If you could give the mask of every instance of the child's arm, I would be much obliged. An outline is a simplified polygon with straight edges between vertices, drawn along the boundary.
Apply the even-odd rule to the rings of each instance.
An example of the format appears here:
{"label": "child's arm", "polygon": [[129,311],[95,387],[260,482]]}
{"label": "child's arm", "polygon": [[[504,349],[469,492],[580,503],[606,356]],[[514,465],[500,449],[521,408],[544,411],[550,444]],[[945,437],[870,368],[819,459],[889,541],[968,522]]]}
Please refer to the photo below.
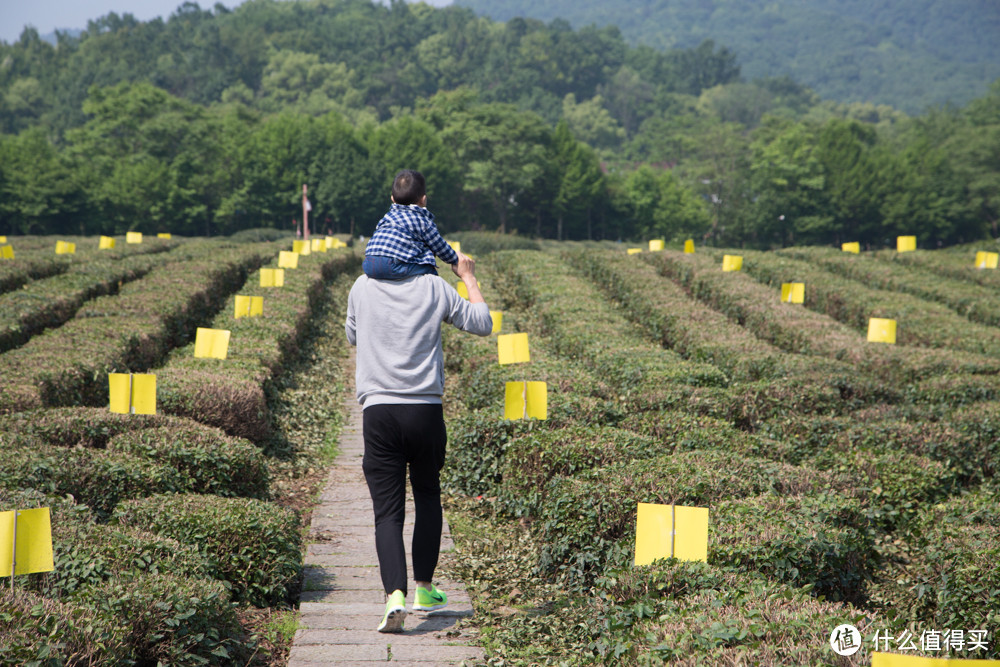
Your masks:
{"label": "child's arm", "polygon": [[443,261],[448,264],[453,265],[457,264],[459,260],[459,255],[442,237],[433,221],[429,221],[424,231],[424,240],[433,253]]}

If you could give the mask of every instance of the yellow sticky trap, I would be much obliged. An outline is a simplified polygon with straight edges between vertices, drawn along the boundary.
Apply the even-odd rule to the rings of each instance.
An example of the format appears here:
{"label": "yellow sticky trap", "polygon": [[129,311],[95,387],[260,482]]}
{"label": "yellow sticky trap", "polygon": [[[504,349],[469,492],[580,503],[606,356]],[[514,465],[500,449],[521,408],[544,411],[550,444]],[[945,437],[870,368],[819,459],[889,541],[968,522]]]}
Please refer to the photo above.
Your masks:
{"label": "yellow sticky trap", "polygon": [[781,302],[790,303],[800,304],[804,303],[804,283],[783,283],[781,287]]}
{"label": "yellow sticky trap", "polygon": [[547,420],[547,383],[534,381],[526,382],[521,382],[506,382],[505,387],[505,399],[504,418],[512,420],[527,418]]}
{"label": "yellow sticky trap", "polygon": [[705,508],[642,503],[638,503],[636,530],[635,565],[645,565],[661,558],[673,557],[681,560],[707,562],[708,526],[709,510]]}
{"label": "yellow sticky trap", "polygon": [[292,251],[280,251],[278,265],[280,268],[295,269],[298,267],[298,263],[299,253]]}
{"label": "yellow sticky trap", "polygon": [[141,244],[143,237],[142,233],[138,232],[126,232],[126,240],[127,244]]}
{"label": "yellow sticky trap", "polygon": [[[0,577],[7,577],[13,574],[24,574],[53,571],[54,567],[50,512],[50,508],[38,508],[0,512]],[[16,552],[14,544],[16,534]]]}
{"label": "yellow sticky trap", "polygon": [[497,337],[499,364],[504,365],[514,363],[519,363],[530,362],[529,354],[528,337],[527,333],[501,335]]}
{"label": "yellow sticky trap", "polygon": [[661,238],[656,240],[649,240],[648,244],[648,248],[650,252],[659,251],[663,251],[665,243]]}
{"label": "yellow sticky trap", "polygon": [[99,243],[99,249],[113,249],[115,246],[115,239],[112,237],[104,236],[100,236]]}
{"label": "yellow sticky trap", "polygon": [[457,242],[448,242],[448,244],[457,254],[457,252],[461,252],[461,246],[460,242],[455,241]]}
{"label": "yellow sticky trap", "polygon": [[628,248],[627,251],[627,255],[632,255],[637,254],[642,252],[642,248]]}
{"label": "yellow sticky trap", "polygon": [[237,295],[235,298],[235,318],[259,316],[263,313],[263,296],[247,296]]}
{"label": "yellow sticky trap", "polygon": [[693,239],[689,239],[684,242],[684,247],[683,252],[686,254],[694,254],[695,248]]}
{"label": "yellow sticky trap", "polygon": [[340,248],[347,247],[347,244],[341,241],[340,239],[332,237],[327,237],[327,247],[329,248],[336,249]]}
{"label": "yellow sticky trap", "polygon": [[894,654],[879,652],[872,652],[871,667],[1000,667],[1000,660],[949,658],[937,658],[921,656],[913,656],[902,654]]}
{"label": "yellow sticky trap", "polygon": [[0,244],[6,244],[7,242],[7,238],[4,234],[4,236],[0,236]]}
{"label": "yellow sticky trap", "polygon": [[110,400],[110,412],[124,414],[156,414],[156,376],[152,374],[142,374],[110,373],[109,378]]}
{"label": "yellow sticky trap", "polygon": [[489,310],[493,323],[493,327],[491,333],[500,333],[502,326],[503,311],[499,311]]}
{"label": "yellow sticky trap", "polygon": [[260,287],[282,287],[284,284],[284,269],[280,268],[275,269],[269,268],[262,268],[260,271]]}
{"label": "yellow sticky trap", "polygon": [[311,239],[311,252],[326,252],[327,246],[324,239]]}
{"label": "yellow sticky trap", "polygon": [[163,239],[171,239],[172,235],[169,233],[158,233],[156,238]]}
{"label": "yellow sticky trap", "polygon": [[897,252],[907,252],[916,250],[916,236],[897,236]]}
{"label": "yellow sticky trap", "polygon": [[309,241],[303,240],[297,240],[293,242],[293,252],[297,253],[301,255],[311,255],[311,247]]}
{"label": "yellow sticky trap", "polygon": [[896,340],[896,331],[897,325],[896,321],[892,319],[870,318],[867,337],[868,342],[877,342],[891,344],[895,344]]}
{"label": "yellow sticky trap", "polygon": [[980,251],[976,253],[975,265],[977,269],[998,269],[998,260],[1000,260],[1000,253]]}
{"label": "yellow sticky trap", "polygon": [[860,242],[848,242],[842,244],[842,251],[855,254],[860,254]]}
{"label": "yellow sticky trap", "polygon": [[55,254],[59,255],[64,254],[75,254],[75,243],[60,241],[56,241]]}
{"label": "yellow sticky trap", "polygon": [[722,269],[724,272],[739,271],[742,269],[742,264],[743,260],[742,256],[730,255],[724,255],[723,260]]}
{"label": "yellow sticky trap", "polygon": [[5,259],[14,259],[15,257],[14,250],[12,245],[5,245],[0,248],[0,258]]}
{"label": "yellow sticky trap", "polygon": [[198,327],[196,331],[196,338],[194,354],[195,358],[214,358],[224,360],[227,358],[228,347],[231,334],[230,330],[222,330]]}

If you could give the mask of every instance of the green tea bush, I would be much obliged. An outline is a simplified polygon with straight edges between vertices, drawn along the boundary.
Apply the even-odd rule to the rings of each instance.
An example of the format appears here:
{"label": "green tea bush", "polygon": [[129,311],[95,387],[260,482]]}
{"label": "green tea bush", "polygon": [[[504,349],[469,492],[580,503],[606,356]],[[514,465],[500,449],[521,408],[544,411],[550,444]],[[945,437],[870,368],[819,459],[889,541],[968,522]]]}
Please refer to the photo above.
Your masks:
{"label": "green tea bush", "polygon": [[1000,407],[995,403],[984,403],[932,417],[914,418],[903,413],[888,413],[884,418],[874,411],[861,416],[866,418],[790,418],[781,423],[768,423],[761,432],[775,439],[795,440],[831,463],[840,453],[857,451],[888,455],[896,452],[909,454],[937,462],[941,467],[931,466],[941,472],[941,489],[949,489],[953,482],[965,486],[993,477],[997,471],[1000,460],[1000,439],[996,427]]}
{"label": "green tea bush", "polygon": [[96,523],[93,514],[86,505],[76,504],[69,498],[52,496],[30,489],[11,490],[0,487],[0,506],[1,510],[46,507],[50,508],[54,569],[49,572],[19,576],[17,585],[52,599],[66,599],[87,588],[99,585],[113,578],[128,578],[144,574],[170,573],[203,578],[211,578],[208,564],[196,548],[165,537],[146,532]]}
{"label": "green tea bush", "polygon": [[43,329],[58,326],[72,317],[84,302],[98,296],[115,293],[123,283],[141,278],[164,259],[148,255],[139,255],[117,260],[102,257],[86,263],[72,265],[68,270],[55,276],[30,282],[21,289],[0,295],[0,352],[19,346]]}
{"label": "green tea bush", "polygon": [[84,591],[75,598],[108,623],[127,618],[127,623],[118,627],[115,639],[127,648],[129,659],[140,665],[169,665],[190,666],[243,664],[249,659],[254,647],[253,641],[247,637],[239,622],[225,586],[219,582],[168,575],[143,575],[129,579],[113,579],[102,585]]}
{"label": "green tea bush", "polygon": [[619,251],[578,251],[565,254],[571,264],[586,274],[626,311],[631,319],[646,328],[656,341],[690,359],[712,363],[737,380],[746,381],[781,378],[791,373],[835,372],[844,373],[848,370],[845,364],[834,362],[821,363],[795,355],[791,355],[756,337],[746,329],[693,299],[677,285],[659,275],[650,265],[635,258],[622,255]]}
{"label": "green tea bush", "polygon": [[45,406],[107,404],[107,372],[144,371],[161,359],[168,349],[186,343],[197,325],[214,315],[226,296],[242,286],[247,274],[276,252],[273,246],[189,242],[170,255],[174,261],[161,263],[143,278],[124,285],[117,294],[90,300],[79,309],[75,317],[62,326],[34,337],[23,346],[5,353],[5,373],[0,379],[0,414]]}
{"label": "green tea bush", "polygon": [[859,500],[842,495],[821,493],[817,487],[808,495],[763,495],[758,497],[724,501],[713,507],[709,525],[709,564],[756,573],[796,586],[813,585],[815,591],[831,600],[864,601],[865,587],[880,563],[871,528]]}
{"label": "green tea bush", "polygon": [[257,447],[244,440],[227,436],[217,430],[192,424],[183,426],[177,425],[125,432],[110,439],[107,446],[109,451],[120,452],[168,464],[185,477],[185,488],[194,493],[249,497],[265,499],[269,497],[270,480],[266,458]]}
{"label": "green tea bush", "polygon": [[538,242],[532,239],[514,234],[503,234],[495,232],[473,231],[456,231],[447,235],[449,241],[459,241],[463,253],[477,256],[504,250],[539,250],[540,246]]}
{"label": "green tea bush", "polygon": [[294,239],[294,235],[286,230],[273,228],[253,228],[239,231],[229,236],[227,240],[238,243],[252,243],[282,241],[289,241]]}
{"label": "green tea bush", "polygon": [[625,430],[604,426],[576,425],[557,429],[527,431],[506,444],[499,475],[501,483],[498,504],[505,512],[517,517],[536,515],[547,499],[546,494],[550,481],[556,477],[572,476],[581,472],[617,463],[652,457],[668,449],[660,441]]}
{"label": "green tea bush", "polygon": [[752,574],[720,569],[707,564],[664,560],[654,564],[613,573],[597,582],[598,594],[581,603],[578,614],[592,629],[596,651],[607,661],[615,650],[624,652],[616,661],[620,664],[645,664],[658,661],[677,662],[695,657],[706,664],[806,665],[854,663],[836,661],[828,642],[815,640],[820,633],[848,621],[856,625],[865,637],[877,627],[876,616],[844,603],[833,603],[816,598],[812,586],[792,587]]}
{"label": "green tea bush", "polygon": [[69,269],[71,262],[65,255],[57,256],[50,247],[47,251],[37,250],[33,251],[20,249],[17,245],[10,243],[15,246],[15,260],[0,260],[0,294],[11,292],[22,288],[33,280],[42,279],[62,273]]}
{"label": "green tea bush", "polygon": [[936,251],[927,251],[919,250],[914,252],[900,253],[892,251],[881,251],[874,253],[877,258],[884,261],[893,261],[905,266],[926,270],[936,275],[976,284],[995,289],[1000,286],[1000,276],[996,270],[982,270],[974,268],[975,254],[977,250],[996,251],[996,244],[985,244],[981,242],[960,246],[955,246]]}
{"label": "green tea bush", "polygon": [[526,308],[531,307],[538,311],[543,334],[549,337],[554,351],[559,355],[572,361],[579,360],[595,375],[605,378],[613,384],[623,402],[639,409],[652,409],[672,406],[690,400],[691,388],[725,388],[729,383],[728,378],[714,366],[686,361],[677,354],[654,345],[609,304],[591,284],[575,276],[565,262],[546,254],[518,251],[498,253],[492,256],[494,271],[505,273],[518,284],[510,298],[515,298]]}
{"label": "green tea bush", "polygon": [[0,485],[9,489],[27,488],[58,495],[70,494],[79,502],[87,505],[100,517],[106,517],[121,500],[146,496],[156,493],[186,491],[185,478],[173,466],[126,454],[108,452],[100,450],[66,449],[40,444],[9,449],[5,454],[5,464],[0,469]]}
{"label": "green tea bush", "polygon": [[[1000,560],[1000,494],[992,484],[940,504],[924,506],[902,550],[872,586],[871,595],[872,603],[903,620],[937,628],[972,629],[996,628],[1000,622],[1000,572],[996,565]],[[991,656],[1000,656],[1000,647],[993,646]]]}
{"label": "green tea bush", "polygon": [[620,565],[631,555],[634,536],[636,502],[712,506],[731,498],[746,498],[769,492],[790,495],[830,488],[846,488],[849,482],[824,472],[722,451],[691,451],[589,470],[574,477],[556,478],[547,485],[545,504],[539,508],[535,525],[541,544],[540,568],[569,577],[570,582],[588,576],[602,565]]}
{"label": "green tea bush", "polygon": [[[814,247],[795,247],[782,250],[778,253],[819,266],[839,275],[877,289],[904,293],[945,305],[974,322],[987,325],[1000,325],[1000,301],[995,294],[995,289],[987,288],[970,281],[967,276],[962,279],[943,276],[933,271],[899,261],[907,253],[853,255],[828,248]],[[971,273],[975,271],[971,259],[966,272]]]}
{"label": "green tea bush", "polygon": [[57,667],[64,665],[131,665],[132,654],[122,638],[125,632],[124,619],[112,620],[80,605],[52,600],[27,591],[12,593],[6,585],[0,588],[0,664],[7,665]]}
{"label": "green tea bush", "polygon": [[806,284],[805,307],[824,313],[837,320],[860,331],[867,332],[869,317],[880,317],[898,320],[897,341],[898,345],[951,349],[997,357],[1000,353],[1000,333],[993,328],[969,321],[945,306],[903,292],[872,288],[855,280],[844,278],[810,263],[785,256],[748,250],[744,255],[744,271],[775,288],[793,278]]}
{"label": "green tea bush", "polygon": [[289,603],[301,571],[301,538],[298,515],[293,511],[265,502],[253,499],[222,498],[208,495],[159,495],[119,504],[113,519],[118,525],[140,527],[197,547],[209,563],[214,577],[226,582],[231,586],[233,600],[256,606],[275,606]]}
{"label": "green tea bush", "polygon": [[[901,400],[904,386],[910,382],[951,372],[989,376],[1000,373],[1000,364],[995,360],[961,351],[908,348],[889,345],[867,343],[864,335],[824,314],[798,306],[779,302],[777,288],[780,283],[803,278],[795,273],[793,260],[760,256],[749,251],[745,255],[745,271],[722,273],[718,261],[707,255],[688,255],[665,251],[644,257],[663,274],[676,280],[689,289],[695,297],[752,330],[758,336],[787,351],[825,357],[850,363],[856,371],[850,384],[843,388],[846,393],[870,397],[868,402],[883,400],[891,402]],[[773,265],[768,286],[754,281],[756,268],[766,261]],[[806,292],[807,304],[811,290],[807,282]]]}
{"label": "green tea bush", "polygon": [[[272,381],[296,355],[298,345],[306,335],[311,317],[323,293],[324,285],[338,275],[360,269],[360,259],[352,253],[339,250],[300,258],[299,268],[286,271],[285,287],[267,293],[263,316],[234,318],[235,295],[231,297],[209,327],[232,331],[226,360],[194,358],[194,343],[173,351],[165,365],[157,370],[158,398],[164,412],[189,417],[258,443],[265,443],[274,433],[268,401]],[[252,273],[239,295],[260,295],[259,273]]]}
{"label": "green tea bush", "polygon": [[445,466],[442,471],[441,485],[448,493],[471,496],[494,495],[502,479],[501,472],[504,456],[510,441],[520,434],[536,429],[548,429],[547,423],[530,420],[502,420],[491,410],[464,413],[448,422],[448,441]]}

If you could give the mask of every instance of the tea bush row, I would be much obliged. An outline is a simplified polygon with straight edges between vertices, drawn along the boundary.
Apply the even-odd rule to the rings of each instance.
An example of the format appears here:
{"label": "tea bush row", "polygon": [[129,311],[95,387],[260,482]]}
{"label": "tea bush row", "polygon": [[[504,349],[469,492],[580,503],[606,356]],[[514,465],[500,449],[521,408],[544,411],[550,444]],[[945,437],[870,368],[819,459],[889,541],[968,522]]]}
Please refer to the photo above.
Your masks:
{"label": "tea bush row", "polygon": [[259,272],[252,273],[238,295],[264,295],[264,312],[262,316],[234,319],[235,295],[231,296],[215,319],[204,326],[232,331],[226,360],[194,358],[194,343],[173,350],[165,364],[157,369],[158,399],[164,412],[188,417],[223,429],[228,433],[262,444],[272,438],[274,433],[268,398],[273,380],[283,372],[285,366],[295,355],[326,284],[340,274],[360,270],[360,260],[353,252],[340,250],[300,257],[299,268],[285,270],[285,285],[280,288],[259,288]]}
{"label": "tea bush row", "polygon": [[[141,278],[167,258],[150,254],[137,254],[121,258],[99,257],[87,262],[73,264],[65,271],[55,276],[30,282],[21,289],[0,295],[0,353],[18,346],[44,329],[59,326],[72,317],[83,303],[98,296],[116,293],[123,284]],[[155,250],[167,251],[167,246]]]}
{"label": "tea bush row", "polygon": [[[970,280],[938,275],[932,271],[899,261],[900,254],[890,255],[856,255],[840,252],[833,249],[816,247],[797,247],[782,250],[778,254],[816,265],[844,277],[877,289],[904,293],[945,305],[974,322],[986,325],[1000,325],[1000,299],[995,296],[995,289],[987,288]],[[971,261],[966,273],[971,274],[979,270],[971,267]]]}
{"label": "tea bush row", "polygon": [[1000,330],[973,322],[957,314],[949,307],[905,293],[870,287],[855,280],[844,278],[805,261],[790,258],[786,255],[747,250],[744,255],[744,270],[750,275],[776,289],[784,282],[805,282],[805,307],[825,314],[861,332],[867,332],[869,318],[877,317],[897,320],[897,341],[898,345],[958,350],[995,357],[1000,355]]}
{"label": "tea bush row", "polygon": [[[4,432],[17,433],[28,442],[53,449],[50,460],[54,467],[49,469],[54,477],[74,486],[84,484],[75,480],[74,465],[93,451],[103,451],[123,461],[143,459],[151,466],[167,465],[175,470],[183,488],[192,492],[231,496],[267,498],[269,494],[269,476],[266,459],[257,447],[244,440],[228,436],[216,429],[187,419],[162,415],[120,415],[111,413],[105,408],[57,408],[0,416],[0,427]],[[55,488],[51,479],[33,477],[59,493],[77,493],[68,488]],[[84,489],[82,493],[112,494],[111,489]],[[113,494],[116,498],[132,498],[120,487]],[[101,504],[105,511],[113,510],[114,503]],[[143,489],[141,485],[135,490],[153,493],[154,489]],[[54,449],[71,449],[61,454]]]}
{"label": "tea bush row", "polygon": [[777,413],[791,412],[842,411],[855,409],[859,403],[882,400],[884,392],[878,384],[866,382],[846,363],[832,359],[822,359],[786,352],[755,336],[752,332],[692,298],[676,283],[659,275],[646,263],[618,252],[591,250],[571,252],[568,256],[573,264],[592,278],[612,300],[620,304],[631,320],[646,328],[657,341],[691,359],[710,361],[741,384],[732,386],[731,391],[738,394],[742,422],[750,423]]}
{"label": "tea bush row", "polygon": [[[961,351],[918,348],[868,343],[864,334],[821,313],[799,306],[781,303],[776,285],[763,285],[745,272],[722,272],[718,261],[704,254],[692,255],[665,251],[644,257],[662,274],[682,284],[699,300],[784,350],[844,361],[855,368],[857,377],[873,385],[886,401],[902,400],[906,384],[947,374],[988,378],[1000,374],[1000,367],[995,360]],[[794,274],[780,277],[781,283],[795,279]],[[785,258],[776,262],[792,262]],[[807,298],[812,290],[806,287]]]}
{"label": "tea bush row", "polygon": [[508,299],[517,303],[521,309],[534,311],[538,319],[541,334],[547,336],[553,351],[562,358],[580,363],[594,376],[599,376],[613,387],[619,400],[635,409],[657,409],[700,401],[704,410],[725,413],[731,408],[725,388],[730,383],[726,375],[710,364],[687,361],[675,353],[655,345],[609,304],[600,292],[587,281],[577,276],[565,262],[547,252],[507,251],[491,255],[492,270],[506,275],[513,285]]}
{"label": "tea bush row", "polygon": [[[991,475],[991,442],[998,441],[986,403],[957,407],[939,402],[911,402],[927,396],[920,383],[883,388],[874,370],[866,369],[870,400],[849,418],[794,412],[758,422],[759,433],[740,431],[728,420],[687,412],[635,411],[611,398],[599,410],[554,423],[502,421],[488,408],[451,419],[449,456],[461,469],[454,490],[487,495],[483,506],[520,521],[531,533],[520,564],[481,584],[506,597],[510,579],[559,591],[554,605],[535,613],[502,618],[488,636],[502,637],[504,658],[584,655],[606,660],[715,659],[753,656],[767,664],[831,661],[831,654],[813,642],[817,619],[825,629],[850,620],[866,626],[879,608],[889,614],[881,625],[897,630],[908,621],[941,626],[945,617],[971,628],[992,620],[997,582],[974,574],[986,567],[1000,545],[994,529],[968,530],[953,511],[956,526],[939,529],[923,519],[929,506],[962,502],[954,493]],[[651,568],[631,568],[635,502],[704,504],[711,507],[709,566],[660,563]],[[561,355],[563,348],[542,334],[557,334],[546,307],[586,292],[550,289],[543,304],[524,291],[521,269],[513,272],[503,252],[496,265],[515,277],[506,296],[532,314],[524,320],[544,323],[533,336],[543,350],[551,343],[568,368],[589,358]],[[680,604],[666,599],[651,584],[697,568],[701,577],[738,577],[740,594],[731,596],[728,588],[708,586]],[[905,446],[906,432],[877,446],[880,428],[901,429],[909,418],[918,420],[914,427],[948,428],[925,445]],[[812,435],[807,425],[824,423],[861,432],[875,419],[866,443]],[[754,291],[777,303],[775,292],[745,277],[724,275],[719,285],[744,284],[744,306],[751,307]],[[993,522],[995,496],[984,496],[971,511]],[[817,593],[867,606],[868,613],[813,598]],[[513,563],[507,544],[484,557],[492,562]],[[969,567],[961,577],[942,576],[955,558]],[[777,304],[831,327],[841,326],[824,316]],[[964,444],[946,455],[956,433],[967,433]],[[902,375],[928,383],[926,367]],[[915,612],[906,620],[890,611],[897,604]],[[634,576],[635,589],[623,591],[618,582]],[[527,255],[522,266],[543,264],[545,260]],[[957,373],[969,369],[942,355]],[[449,370],[461,374],[469,367],[458,363]],[[978,376],[958,374],[972,385]],[[574,618],[572,628],[559,619]]]}
{"label": "tea bush row", "polygon": [[77,243],[77,253],[58,255],[54,253],[57,237],[49,236],[32,236],[14,237],[8,236],[6,245],[11,245],[15,253],[14,259],[0,259],[0,295],[23,288],[34,280],[47,278],[64,272],[75,266],[97,260],[116,260],[140,254],[162,252],[177,245],[180,241],[146,237],[146,242],[142,244],[124,244],[124,237],[119,237],[116,249],[98,250],[96,237],[58,237],[59,240]]}
{"label": "tea bush row", "polygon": [[919,250],[913,252],[899,253],[891,251],[879,251],[873,254],[879,259],[895,261],[903,265],[926,270],[940,276],[974,283],[987,287],[995,288],[1000,287],[1000,275],[994,270],[978,270],[974,268],[975,252],[982,250],[997,252],[998,248],[996,243],[978,242],[970,244],[960,245],[933,251]]}
{"label": "tea bush row", "polygon": [[[43,660],[42,664],[132,664],[222,665],[249,659],[256,645],[240,625],[230,600],[231,582],[213,579],[211,563],[196,546],[126,528],[94,524],[88,509],[35,492],[0,492],[2,505],[23,508],[50,506],[52,516],[55,569],[52,573],[17,577],[19,590],[13,597],[5,590],[0,622],[0,658],[7,664],[29,664],[31,660]],[[48,596],[59,593],[61,599],[57,601]],[[176,520],[188,520],[181,512]]]}
{"label": "tea bush row", "polygon": [[243,285],[248,273],[278,252],[273,245],[243,245],[208,241],[187,243],[167,262],[162,263],[143,278],[124,285],[118,293],[89,301],[78,310],[75,317],[62,326],[34,337],[25,345],[0,355],[6,371],[0,379],[0,413],[45,406],[80,405],[101,405],[107,402],[107,372],[141,372],[156,364],[172,348],[187,342],[197,326],[215,314],[228,295]]}

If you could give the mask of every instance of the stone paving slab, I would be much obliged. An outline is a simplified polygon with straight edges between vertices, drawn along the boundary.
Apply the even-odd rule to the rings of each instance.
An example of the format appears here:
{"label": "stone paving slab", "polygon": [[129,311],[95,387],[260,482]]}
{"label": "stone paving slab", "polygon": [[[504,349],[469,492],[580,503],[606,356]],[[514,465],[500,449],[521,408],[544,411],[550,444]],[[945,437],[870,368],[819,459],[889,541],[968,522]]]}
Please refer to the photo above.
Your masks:
{"label": "stone paving slab", "polygon": [[[374,524],[370,498],[361,469],[361,409],[351,397],[348,402],[349,420],[342,432],[339,455],[327,478],[327,484],[313,513],[306,552],[304,589],[300,599],[300,624],[290,652],[289,667],[317,667],[321,665],[370,665],[389,662],[398,666],[430,667],[434,665],[472,665],[483,661],[483,650],[471,645],[471,636],[462,630],[462,623],[474,614],[470,599],[459,582],[440,580],[435,581],[449,595],[449,606],[443,610],[407,614],[404,633],[378,633],[375,629],[384,611],[384,597],[374,544]],[[414,511],[412,501],[408,499],[404,532],[408,563]],[[454,548],[446,521],[442,537],[442,553]],[[410,582],[408,604],[412,604],[414,583]]]}
{"label": "stone paving slab", "polygon": [[[300,629],[353,630],[364,630],[370,632],[373,626],[371,615],[355,616],[338,614],[335,618],[325,614],[323,615],[303,615],[300,619]],[[436,615],[440,612],[422,616],[412,614],[408,615],[405,624],[406,630],[414,632],[443,632],[452,630],[458,621],[472,616],[471,608],[466,612],[453,612],[449,614]]]}

